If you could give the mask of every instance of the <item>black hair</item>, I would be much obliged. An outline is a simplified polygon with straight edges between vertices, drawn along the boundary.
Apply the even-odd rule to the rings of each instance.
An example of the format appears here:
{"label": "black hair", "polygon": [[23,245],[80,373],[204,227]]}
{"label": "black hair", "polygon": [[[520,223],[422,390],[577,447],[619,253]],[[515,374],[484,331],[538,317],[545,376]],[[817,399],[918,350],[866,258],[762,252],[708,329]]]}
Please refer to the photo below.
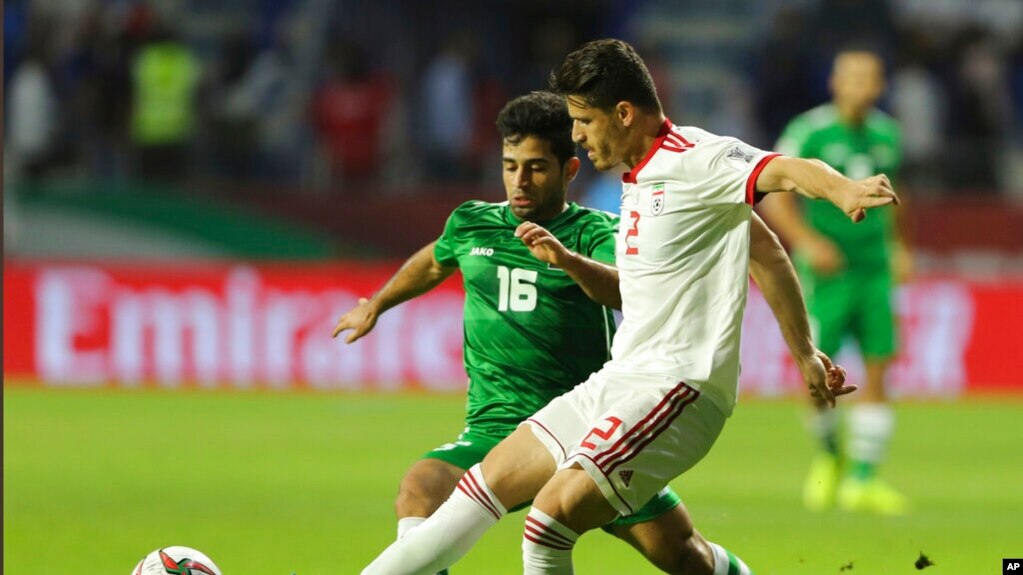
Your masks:
{"label": "black hair", "polygon": [[511,100],[498,114],[496,125],[503,140],[516,145],[530,135],[548,142],[553,153],[561,165],[576,154],[575,145],[572,139],[572,120],[568,113],[565,99],[551,92],[535,91]]}
{"label": "black hair", "polygon": [[629,101],[634,105],[650,112],[661,113],[661,107],[651,75],[642,59],[631,45],[621,40],[613,39],[602,39],[589,42],[569,54],[561,65],[552,71],[549,80],[550,87],[554,92],[566,96],[580,96],[587,106],[609,111],[620,101]]}
{"label": "black hair", "polygon": [[864,53],[872,55],[881,63],[884,68],[888,69],[887,53],[884,49],[883,45],[878,42],[871,39],[860,39],[847,42],[841,45],[836,49],[832,60],[832,64],[842,55],[853,53]]}

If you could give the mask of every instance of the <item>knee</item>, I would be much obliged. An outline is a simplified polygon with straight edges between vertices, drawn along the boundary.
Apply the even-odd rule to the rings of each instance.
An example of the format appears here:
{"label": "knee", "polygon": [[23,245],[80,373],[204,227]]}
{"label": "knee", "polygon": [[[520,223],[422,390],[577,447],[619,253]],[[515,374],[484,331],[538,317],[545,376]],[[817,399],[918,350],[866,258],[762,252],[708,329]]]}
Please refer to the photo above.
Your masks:
{"label": "knee", "polygon": [[400,502],[404,500],[417,499],[422,499],[433,491],[430,487],[428,478],[421,474],[417,474],[410,471],[404,475],[400,481],[398,489],[397,500]]}
{"label": "knee", "polygon": [[429,460],[423,460],[414,465],[405,475],[400,482],[395,504],[395,508],[399,517],[428,517],[441,505],[455,487],[461,470],[448,470],[439,465],[434,464]]}
{"label": "knee", "polygon": [[676,538],[671,544],[658,546],[644,550],[644,554],[651,563],[663,572],[675,575],[709,575],[713,573],[714,567],[712,551],[707,543],[696,534],[692,532],[689,536]]}
{"label": "knee", "polygon": [[559,470],[536,496],[533,506],[558,519],[567,527],[580,534],[608,523],[618,514],[602,493],[597,485],[583,469],[577,466]]}
{"label": "knee", "polygon": [[528,426],[520,426],[517,430],[491,450],[481,464],[488,487],[506,508],[510,509],[534,499],[547,482],[555,473],[556,465],[552,456],[536,437]]}

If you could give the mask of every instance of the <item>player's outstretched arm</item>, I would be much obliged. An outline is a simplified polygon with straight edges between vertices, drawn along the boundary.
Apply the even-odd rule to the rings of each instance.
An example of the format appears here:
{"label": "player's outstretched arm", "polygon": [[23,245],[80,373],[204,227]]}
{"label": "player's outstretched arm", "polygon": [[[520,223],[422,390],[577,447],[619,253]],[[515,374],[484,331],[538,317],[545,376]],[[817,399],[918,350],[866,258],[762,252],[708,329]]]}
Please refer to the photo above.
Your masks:
{"label": "player's outstretched arm", "polygon": [[454,272],[456,268],[443,266],[434,257],[434,246],[436,242],[432,242],[411,256],[393,276],[372,297],[360,299],[358,305],[341,316],[331,335],[336,338],[344,330],[352,330],[345,339],[345,343],[352,343],[371,331],[375,325],[379,315],[394,306],[425,293],[438,285]]}
{"label": "player's outstretched arm", "polygon": [[887,176],[882,174],[859,180],[848,179],[820,160],[787,157],[781,156],[769,161],[757,178],[756,191],[764,193],[781,192],[797,192],[812,198],[823,198],[835,204],[855,222],[861,221],[866,215],[866,209],[900,203]]}
{"label": "player's outstretched arm", "polygon": [[621,309],[621,296],[618,283],[618,271],[615,267],[605,264],[569,250],[552,234],[545,228],[533,222],[525,222],[516,227],[515,236],[519,237],[537,259],[561,268],[581,287],[586,295],[598,303],[614,309]]}
{"label": "player's outstretched arm", "polygon": [[750,272],[777,319],[783,336],[807,385],[812,396],[823,400],[833,407],[836,397],[856,391],[856,386],[845,385],[845,370],[833,365],[827,356],[815,348],[812,341],[808,319],[799,282],[790,260],[779,240],[755,212],[751,218],[750,239]]}

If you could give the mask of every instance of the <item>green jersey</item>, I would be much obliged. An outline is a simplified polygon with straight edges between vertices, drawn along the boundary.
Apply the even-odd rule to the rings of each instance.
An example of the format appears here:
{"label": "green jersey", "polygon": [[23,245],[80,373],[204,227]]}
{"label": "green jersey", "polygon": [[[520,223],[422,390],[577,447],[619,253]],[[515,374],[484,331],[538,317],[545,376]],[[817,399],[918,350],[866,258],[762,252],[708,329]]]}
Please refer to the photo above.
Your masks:
{"label": "green jersey", "polygon": [[[901,139],[899,127],[893,118],[878,110],[869,112],[863,124],[856,126],[843,122],[833,104],[825,104],[798,116],[789,123],[776,146],[777,151],[790,156],[819,159],[850,178],[859,180],[882,172],[894,179],[901,160]],[[851,268],[874,270],[887,269],[890,243],[894,232],[893,210],[872,210],[863,222],[855,224],[838,208],[823,199],[805,202],[805,216],[808,223],[816,230],[836,243]]]}
{"label": "green jersey", "polygon": [[[467,407],[467,425],[506,433],[557,396],[581,383],[608,360],[615,325],[611,310],[589,299],[582,289],[563,271],[536,259],[513,231],[522,222],[515,217],[507,203],[471,201],[460,206],[450,215],[433,255],[441,265],[460,267],[465,289],[464,320],[464,361],[469,380]],[[570,250],[603,262],[613,264],[618,217],[574,204],[544,226]]]}

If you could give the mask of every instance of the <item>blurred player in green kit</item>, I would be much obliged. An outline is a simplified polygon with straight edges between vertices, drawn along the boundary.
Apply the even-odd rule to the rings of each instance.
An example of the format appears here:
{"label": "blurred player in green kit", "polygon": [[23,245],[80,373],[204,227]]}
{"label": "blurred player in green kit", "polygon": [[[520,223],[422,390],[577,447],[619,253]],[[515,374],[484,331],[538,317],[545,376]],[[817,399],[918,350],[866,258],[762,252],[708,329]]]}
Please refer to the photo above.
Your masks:
{"label": "blurred player in green kit", "polygon": [[[839,421],[835,410],[817,409],[811,416],[811,431],[819,438],[821,451],[813,461],[804,489],[804,502],[810,510],[824,510],[837,504],[843,510],[899,515],[907,509],[904,497],[877,477],[877,468],[885,454],[894,429],[894,415],[885,392],[885,372],[896,352],[896,327],[892,304],[893,286],[910,274],[911,257],[897,229],[894,210],[880,210],[854,226],[840,210],[825,201],[801,202],[795,195],[777,194],[762,203],[773,228],[794,250],[819,350],[831,356],[836,355],[846,336],[856,340],[865,363],[866,383],[848,414],[845,443],[839,442]],[[900,130],[895,120],[873,106],[885,89],[883,61],[874,51],[852,47],[837,53],[829,85],[834,99],[791,120],[775,148],[782,154],[820,160],[853,179],[881,173],[894,177],[900,164]]]}

